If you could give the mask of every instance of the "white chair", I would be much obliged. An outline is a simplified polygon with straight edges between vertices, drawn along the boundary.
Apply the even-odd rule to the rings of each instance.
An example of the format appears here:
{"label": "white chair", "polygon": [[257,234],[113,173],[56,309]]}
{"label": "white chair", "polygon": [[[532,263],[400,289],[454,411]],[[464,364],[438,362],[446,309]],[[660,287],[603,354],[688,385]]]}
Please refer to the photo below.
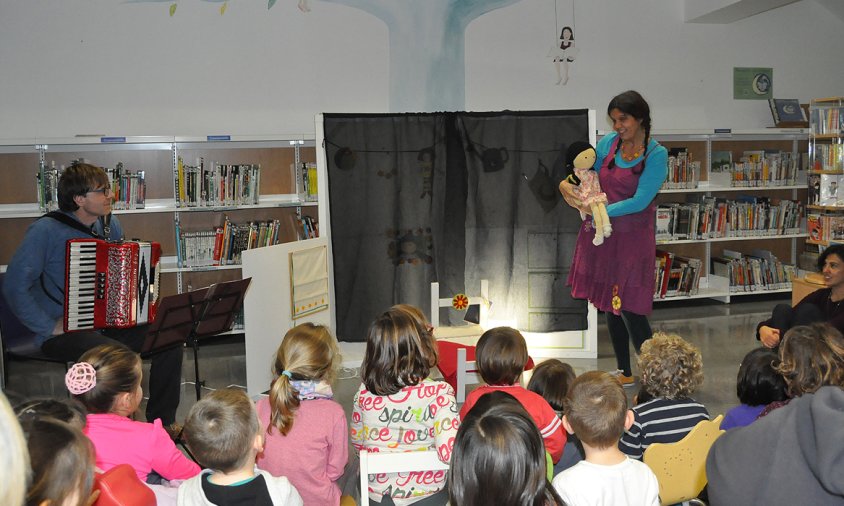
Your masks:
{"label": "white chair", "polygon": [[456,400],[459,404],[465,402],[466,396],[466,385],[473,384],[483,383],[483,380],[478,372],[476,361],[467,361],[467,351],[464,347],[457,349],[457,370],[456,368],[457,377]]}
{"label": "white chair", "polygon": [[397,473],[405,473],[413,471],[429,471],[448,470],[449,465],[440,460],[437,452],[433,450],[404,452],[377,452],[371,453],[363,449],[360,453],[360,487],[361,493],[360,506],[369,506],[369,483],[368,476],[372,474]]}
{"label": "white chair", "polygon": [[455,326],[440,327],[440,309],[446,307],[452,307],[454,295],[447,297],[440,297],[439,283],[435,282],[431,283],[431,307],[430,322],[434,328],[434,335],[437,339],[442,338],[479,337],[483,332],[486,327],[490,303],[489,298],[489,285],[488,280],[484,279],[480,282],[480,296],[468,296],[468,305],[479,305],[480,312],[479,319],[479,324],[471,324]]}

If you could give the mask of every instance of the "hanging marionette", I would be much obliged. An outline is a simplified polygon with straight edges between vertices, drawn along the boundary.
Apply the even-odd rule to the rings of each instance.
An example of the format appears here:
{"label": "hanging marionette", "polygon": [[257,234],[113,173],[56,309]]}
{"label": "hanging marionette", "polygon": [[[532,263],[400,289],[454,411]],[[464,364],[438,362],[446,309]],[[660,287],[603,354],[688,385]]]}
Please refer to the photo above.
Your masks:
{"label": "hanging marionette", "polygon": [[[612,228],[606,209],[607,197],[601,189],[597,172],[592,168],[596,159],[596,152],[593,146],[587,142],[578,141],[569,146],[567,153],[567,181],[575,186],[574,192],[583,204],[589,206],[592,216],[592,222],[595,232],[593,243],[596,247],[604,242],[604,238],[611,236]],[[581,218],[585,220],[585,214],[581,211]]]}

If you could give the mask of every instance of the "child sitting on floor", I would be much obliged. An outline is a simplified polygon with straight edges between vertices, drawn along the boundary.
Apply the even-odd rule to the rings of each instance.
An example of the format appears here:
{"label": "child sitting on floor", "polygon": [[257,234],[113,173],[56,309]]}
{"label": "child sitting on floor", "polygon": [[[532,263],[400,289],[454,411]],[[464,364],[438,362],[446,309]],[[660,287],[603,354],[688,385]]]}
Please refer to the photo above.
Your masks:
{"label": "child sitting on floor", "polygon": [[618,379],[605,372],[591,370],[575,379],[568,394],[563,422],[567,431],[578,436],[585,450],[585,459],[556,476],[553,481],[554,487],[567,504],[613,505],[659,505],[659,488],[656,476],[646,465],[625,455],[618,449],[618,442],[625,430],[633,424],[634,414],[628,408],[626,395]]}
{"label": "child sitting on floor", "polygon": [[337,506],[340,502],[340,490],[335,481],[342,476],[348,457],[348,426],[342,406],[334,400],[331,385],[340,357],[336,341],[325,326],[306,323],[295,326],[287,332],[277,352],[273,370],[275,377],[270,390],[269,398],[261,398],[256,406],[265,439],[264,450],[258,457],[257,466],[277,476],[286,476],[300,493],[306,506]]}
{"label": "child sitting on floor", "polygon": [[263,450],[263,438],[262,431],[254,405],[245,392],[235,389],[221,389],[213,392],[195,404],[191,409],[185,422],[184,433],[189,448],[197,461],[207,468],[198,475],[183,483],[179,489],[178,504],[187,506],[204,505],[231,506],[245,504],[263,506],[301,506],[303,502],[295,487],[284,477],[275,477],[266,471],[256,471],[255,466],[256,455]]}
{"label": "child sitting on floor", "polygon": [[736,391],[741,404],[729,410],[725,415],[720,428],[725,430],[748,425],[756,419],[767,405],[773,402],[784,401],[787,397],[784,377],[775,369],[779,361],[778,353],[768,348],[761,347],[752,350],[746,354],[742,361],[738,371]]}
{"label": "child sitting on floor", "polygon": [[[351,443],[357,451],[400,452],[419,450],[436,450],[441,460],[446,462],[450,460],[455,437],[460,423],[453,388],[443,381],[434,381],[428,377],[431,368],[437,364],[438,354],[431,327],[417,307],[397,304],[377,317],[369,328],[361,371],[363,383],[354,397],[351,430]],[[376,501],[383,505],[394,504],[401,506],[424,500],[426,504],[446,504],[448,497],[445,485],[445,472],[420,471],[407,473],[370,476],[368,491],[362,489],[361,494],[369,493],[371,503]]]}
{"label": "child sitting on floor", "polygon": [[139,355],[123,345],[117,344],[105,344],[90,349],[69,370],[66,376],[66,384],[71,394],[84,405],[88,412],[84,432],[94,444],[96,456],[96,466],[104,472],[120,464],[126,463],[132,466],[141,482],[146,482],[153,471],[166,480],[183,480],[196,475],[200,470],[199,466],[179,451],[163,427],[160,418],[150,423],[134,421],[130,418],[135,412],[144,397],[141,387],[142,363]]}
{"label": "child sitting on floor", "polygon": [[547,451],[555,464],[560,461],[566,441],[566,435],[562,428],[562,422],[548,402],[541,396],[522,387],[518,381],[529,358],[526,343],[521,333],[511,327],[496,327],[483,333],[478,341],[476,351],[476,361],[479,373],[486,384],[475,389],[467,397],[460,411],[462,420],[481,396],[492,391],[504,391],[515,397],[532,417],[540,431]]}
{"label": "child sitting on floor", "polygon": [[24,416],[21,425],[26,438],[32,474],[32,479],[28,489],[25,504],[37,506],[74,506],[93,503],[88,499],[96,499],[91,494],[94,476],[94,450],[90,440],[76,427],[48,416]]}
{"label": "child sitting on floor", "polygon": [[[547,359],[534,368],[531,378],[528,384],[527,389],[538,394],[544,398],[555,411],[561,419],[563,415],[564,403],[570,387],[576,376],[573,368],[568,364],[556,359]],[[572,434],[568,434],[562,457],[554,466],[553,475],[557,475],[562,471],[569,468],[583,459],[583,450],[576,436]]]}
{"label": "child sitting on floor", "polygon": [[450,504],[466,506],[507,505],[511,504],[553,506],[564,504],[547,479],[546,453],[541,436],[533,420],[518,401],[506,392],[494,391],[481,397],[467,416],[457,433],[452,460],[448,474]]}
{"label": "child sitting on floor", "polygon": [[636,419],[622,437],[619,444],[620,450],[633,458],[640,459],[648,446],[654,443],[671,443],[680,441],[698,422],[710,419],[706,408],[690,397],[703,381],[702,361],[700,351],[676,334],[655,333],[653,337],[643,343],[638,361],[642,386],[653,399],[637,404],[632,410]]}

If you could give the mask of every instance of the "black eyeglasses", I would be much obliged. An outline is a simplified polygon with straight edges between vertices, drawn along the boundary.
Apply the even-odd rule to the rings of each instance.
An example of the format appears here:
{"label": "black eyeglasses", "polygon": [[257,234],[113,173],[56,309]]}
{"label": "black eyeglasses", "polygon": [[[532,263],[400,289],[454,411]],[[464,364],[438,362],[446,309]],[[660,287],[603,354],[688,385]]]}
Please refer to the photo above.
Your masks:
{"label": "black eyeglasses", "polygon": [[110,194],[111,190],[111,185],[107,185],[102,188],[92,190],[88,190],[86,193],[102,193],[104,196]]}

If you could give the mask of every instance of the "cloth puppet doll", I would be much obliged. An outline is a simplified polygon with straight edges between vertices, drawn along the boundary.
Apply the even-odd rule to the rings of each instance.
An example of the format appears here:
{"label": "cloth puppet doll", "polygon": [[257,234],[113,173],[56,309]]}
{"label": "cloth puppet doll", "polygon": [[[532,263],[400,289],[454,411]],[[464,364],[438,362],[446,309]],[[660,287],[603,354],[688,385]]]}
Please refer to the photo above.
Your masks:
{"label": "cloth puppet doll", "polygon": [[[603,244],[605,237],[611,236],[612,228],[606,209],[607,198],[605,193],[601,190],[597,172],[592,168],[596,158],[596,151],[589,143],[578,141],[569,146],[567,153],[567,171],[568,175],[566,180],[575,186],[574,192],[584,205],[588,205],[591,211],[593,227],[595,228],[595,235],[592,243],[596,246]],[[585,220],[585,215],[581,211],[581,218]]]}

